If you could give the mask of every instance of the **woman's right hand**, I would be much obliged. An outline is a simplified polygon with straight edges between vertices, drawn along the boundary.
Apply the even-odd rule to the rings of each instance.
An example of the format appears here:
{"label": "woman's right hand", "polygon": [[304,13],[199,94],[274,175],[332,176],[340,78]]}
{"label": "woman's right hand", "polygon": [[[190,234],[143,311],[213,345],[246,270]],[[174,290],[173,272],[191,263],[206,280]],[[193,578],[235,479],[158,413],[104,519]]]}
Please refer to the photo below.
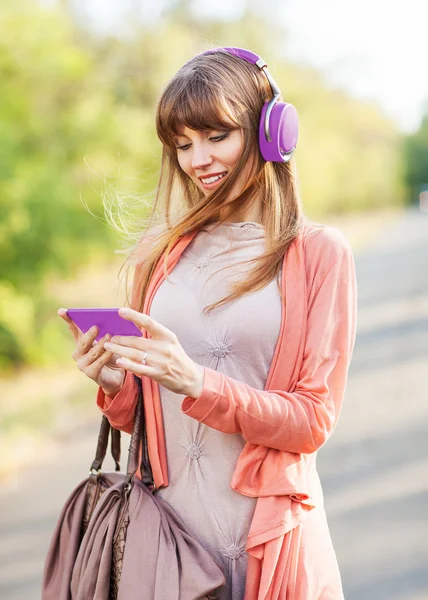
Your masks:
{"label": "woman's right hand", "polygon": [[97,327],[93,327],[85,333],[82,333],[68,315],[65,308],[60,308],[57,313],[68,325],[76,344],[72,357],[81,371],[101,387],[106,395],[112,398],[120,391],[123,385],[125,377],[125,369],[116,366],[116,361],[119,356],[104,349],[103,344],[112,337],[108,334],[92,345],[99,331]]}

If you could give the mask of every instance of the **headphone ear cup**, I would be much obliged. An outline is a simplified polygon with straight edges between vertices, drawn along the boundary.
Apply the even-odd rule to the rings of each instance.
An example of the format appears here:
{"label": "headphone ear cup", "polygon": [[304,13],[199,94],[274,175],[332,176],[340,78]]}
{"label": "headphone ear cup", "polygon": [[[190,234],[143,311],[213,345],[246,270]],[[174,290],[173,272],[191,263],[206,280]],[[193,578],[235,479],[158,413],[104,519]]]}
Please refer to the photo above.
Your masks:
{"label": "headphone ear cup", "polygon": [[265,123],[266,113],[269,102],[264,104],[261,114],[259,129],[259,147],[264,160],[274,162],[287,162],[291,157],[297,144],[298,134],[298,117],[296,108],[290,104],[282,102],[276,102],[274,105],[270,115],[270,130],[271,142],[268,141],[265,134]]}

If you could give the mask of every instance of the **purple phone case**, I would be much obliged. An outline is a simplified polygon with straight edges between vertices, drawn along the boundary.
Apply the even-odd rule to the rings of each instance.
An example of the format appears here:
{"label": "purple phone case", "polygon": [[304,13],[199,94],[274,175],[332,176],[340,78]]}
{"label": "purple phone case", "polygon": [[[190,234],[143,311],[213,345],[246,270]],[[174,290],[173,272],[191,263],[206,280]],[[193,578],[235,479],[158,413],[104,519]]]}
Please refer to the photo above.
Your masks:
{"label": "purple phone case", "polygon": [[93,326],[95,325],[99,328],[99,332],[96,338],[96,342],[108,333],[112,335],[135,336],[143,337],[140,330],[133,322],[123,319],[118,312],[118,308],[76,308],[72,309],[67,309],[67,313],[73,321],[84,334]]}

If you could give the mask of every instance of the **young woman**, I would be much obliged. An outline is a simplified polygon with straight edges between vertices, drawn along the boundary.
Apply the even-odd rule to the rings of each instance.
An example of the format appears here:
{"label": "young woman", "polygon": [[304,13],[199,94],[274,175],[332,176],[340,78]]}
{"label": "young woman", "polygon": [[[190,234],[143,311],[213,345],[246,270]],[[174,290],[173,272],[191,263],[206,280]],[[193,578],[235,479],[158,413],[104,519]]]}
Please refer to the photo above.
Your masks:
{"label": "young woman", "polygon": [[356,328],[356,286],[353,257],[348,241],[334,228],[312,224],[301,212],[292,156],[297,138],[297,116],[293,106],[279,101],[279,91],[259,56],[242,49],[218,48],[196,56],[180,69],[164,90],[157,107],[157,131],[163,147],[160,183],[153,213],[161,212],[162,222],[148,228],[129,258],[135,270],[130,306],[122,315],[140,326],[144,337],[108,337],[93,345],[97,330],[81,334],[60,308],[59,314],[68,322],[77,343],[73,356],[79,368],[99,385],[97,404],[115,428],[131,431],[136,398],[133,373],[142,377],[149,451],[157,492],[181,517],[194,537],[210,552],[225,574],[227,584],[214,592],[220,600],[340,600],[343,596],[339,571],[325,515],[322,490],[316,468],[316,453],[333,432],[341,409]]}

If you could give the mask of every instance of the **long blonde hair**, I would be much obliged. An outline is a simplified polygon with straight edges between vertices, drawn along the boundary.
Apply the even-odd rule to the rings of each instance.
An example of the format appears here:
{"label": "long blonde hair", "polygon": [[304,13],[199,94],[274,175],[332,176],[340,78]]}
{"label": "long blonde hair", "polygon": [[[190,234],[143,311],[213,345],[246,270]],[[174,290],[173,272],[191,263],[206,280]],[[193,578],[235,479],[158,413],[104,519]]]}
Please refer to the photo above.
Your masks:
{"label": "long blonde hair", "polygon": [[[205,314],[247,293],[264,288],[276,276],[280,292],[279,275],[284,256],[290,244],[300,232],[304,221],[297,186],[294,159],[286,163],[264,162],[258,148],[258,133],[260,116],[263,105],[271,96],[270,87],[265,76],[255,66],[225,51],[196,56],[183,66],[169,82],[162,94],[157,107],[156,122],[157,134],[163,145],[160,176],[155,199],[146,227],[127,259],[135,268],[131,306],[137,310],[142,311],[150,279],[160,259],[164,254],[164,271],[167,278],[166,264],[169,253],[180,238],[212,222],[220,222],[220,211],[227,206],[230,214],[251,203],[257,197],[261,198],[261,217],[265,232],[265,253],[248,261],[255,264],[244,281],[235,282],[229,295],[204,309]],[[231,124],[242,129],[244,142],[242,155],[221,186],[207,198],[179,166],[176,145],[173,138],[183,125],[195,130],[230,130]],[[244,188],[237,197],[230,194],[240,173],[246,164],[252,164],[252,173]],[[160,220],[156,222],[155,214],[160,214]]]}

